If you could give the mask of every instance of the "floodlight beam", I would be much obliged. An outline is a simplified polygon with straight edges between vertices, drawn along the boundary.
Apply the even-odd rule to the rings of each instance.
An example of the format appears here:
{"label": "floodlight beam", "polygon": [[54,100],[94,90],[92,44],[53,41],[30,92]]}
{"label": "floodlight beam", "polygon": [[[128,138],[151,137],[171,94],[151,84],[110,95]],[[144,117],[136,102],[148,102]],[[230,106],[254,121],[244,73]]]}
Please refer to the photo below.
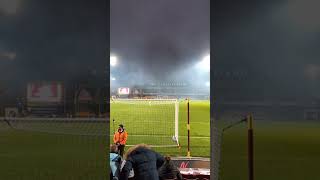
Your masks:
{"label": "floodlight beam", "polygon": [[110,66],[111,66],[113,67],[117,65],[117,57],[115,56],[110,56]]}

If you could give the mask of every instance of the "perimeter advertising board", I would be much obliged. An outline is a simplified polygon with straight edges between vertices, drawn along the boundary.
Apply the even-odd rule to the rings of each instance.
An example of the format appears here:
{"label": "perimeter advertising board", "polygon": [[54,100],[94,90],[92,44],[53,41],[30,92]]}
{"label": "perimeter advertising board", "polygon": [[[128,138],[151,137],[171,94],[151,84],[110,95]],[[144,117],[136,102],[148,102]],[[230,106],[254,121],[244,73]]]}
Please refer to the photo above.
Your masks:
{"label": "perimeter advertising board", "polygon": [[130,89],[126,87],[120,87],[122,88],[118,88],[118,95],[129,95],[130,91]]}
{"label": "perimeter advertising board", "polygon": [[29,83],[27,87],[27,102],[30,103],[61,103],[63,102],[64,92],[64,88],[62,83],[58,82],[31,82],[33,83]]}

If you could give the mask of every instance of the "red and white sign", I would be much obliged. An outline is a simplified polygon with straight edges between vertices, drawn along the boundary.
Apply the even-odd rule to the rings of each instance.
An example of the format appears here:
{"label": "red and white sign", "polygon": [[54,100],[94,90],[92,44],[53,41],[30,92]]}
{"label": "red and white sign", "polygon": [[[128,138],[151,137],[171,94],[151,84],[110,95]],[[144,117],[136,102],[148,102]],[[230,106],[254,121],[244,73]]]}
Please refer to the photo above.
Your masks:
{"label": "red and white sign", "polygon": [[128,95],[130,93],[130,89],[128,88],[118,88],[118,94],[121,95]]}
{"label": "red and white sign", "polygon": [[59,103],[63,101],[63,86],[61,83],[55,82],[39,82],[35,83],[29,83],[27,89],[27,101],[32,103],[35,102],[40,103],[38,102],[53,103]]}

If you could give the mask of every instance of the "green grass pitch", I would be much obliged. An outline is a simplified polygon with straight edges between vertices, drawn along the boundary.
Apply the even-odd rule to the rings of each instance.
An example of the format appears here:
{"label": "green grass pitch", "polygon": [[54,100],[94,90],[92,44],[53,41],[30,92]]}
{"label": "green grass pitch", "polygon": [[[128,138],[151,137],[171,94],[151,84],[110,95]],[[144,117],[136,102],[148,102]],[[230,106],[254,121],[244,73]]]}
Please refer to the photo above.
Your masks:
{"label": "green grass pitch", "polygon": [[[91,137],[82,136],[62,135],[29,131],[6,129],[1,128],[4,124],[0,124],[0,169],[1,169],[0,179],[21,180],[28,179],[37,180],[48,179],[71,180],[69,179],[86,180],[97,180],[107,179],[106,170],[108,166],[107,161],[108,157],[106,151],[108,148],[104,138],[95,136]],[[256,121],[254,131],[255,139],[255,171],[256,179],[269,180],[269,179],[278,180],[287,179],[294,180],[309,179],[313,180],[319,177],[318,166],[318,162],[320,162],[320,145],[319,141],[320,137],[320,124],[308,122],[260,122]],[[247,169],[246,128],[244,124],[226,131],[222,146],[221,179],[230,180],[236,179],[241,180],[247,179]],[[210,139],[206,138],[209,136],[209,102],[201,102],[191,101],[191,155],[208,157]],[[186,103],[180,102],[180,118],[179,122],[180,138],[182,146],[181,151],[174,148],[163,148],[155,149],[162,153],[180,156],[186,156]]]}
{"label": "green grass pitch", "polygon": [[[254,134],[255,156],[255,178],[261,180],[281,180],[285,179],[292,180],[312,180],[320,177],[318,167],[320,160],[320,145],[319,141],[320,137],[320,123],[310,122],[257,122],[255,124]],[[247,141],[246,126],[242,125],[226,131],[222,147],[221,172],[221,179],[228,180],[243,180],[247,179]]]}
{"label": "green grass pitch", "polygon": [[1,129],[1,126],[6,126],[0,123],[0,172],[0,179],[17,180],[74,180],[103,180],[107,179],[107,150],[108,146],[106,142],[107,135],[103,137],[93,136],[62,135],[47,133],[42,133],[38,132],[8,129]]}
{"label": "green grass pitch", "polygon": [[[0,124],[0,179],[17,180],[74,180],[103,180],[108,179],[107,173],[108,165],[108,156],[107,151],[109,146],[106,142],[107,136],[83,136],[56,134],[50,133],[11,129],[2,121]],[[192,156],[203,156],[208,157],[210,144],[209,133],[210,124],[209,121],[209,101],[204,102],[191,102],[191,150]],[[36,124],[24,125],[27,127],[31,127],[36,130],[66,132],[70,132],[77,133],[78,131],[100,132],[104,126],[100,124],[87,124],[83,123],[65,124],[61,125],[45,123]],[[154,148],[158,151],[165,154],[186,156],[186,106],[185,101],[180,103],[180,119],[179,123],[180,137],[182,148]]]}
{"label": "green grass pitch", "polygon": [[[190,143],[191,155],[195,157],[210,157],[210,101],[194,101],[190,100],[190,128],[191,138]],[[152,124],[148,124],[147,128],[143,123],[143,121],[152,118],[152,114],[153,109],[148,108],[149,104],[147,102],[145,111],[140,107],[135,110],[139,111],[138,114],[134,122],[126,122],[125,125],[129,135],[128,139],[128,144],[136,144],[137,142],[141,143],[152,144],[161,138],[156,135],[152,135],[152,133],[157,134],[163,134],[167,130],[169,125],[165,123],[157,123],[156,121]],[[153,149],[165,155],[166,154],[173,156],[187,156],[187,101],[183,100],[179,102],[179,138],[181,149],[174,147],[153,147]],[[113,114],[120,113],[128,113],[130,107],[121,106],[117,105],[113,107],[111,104],[111,121],[113,118]],[[147,131],[150,130],[150,132],[137,132],[143,134],[150,134],[150,136],[135,137],[130,135],[134,131]],[[112,143],[113,133],[113,128],[111,123],[110,128],[110,140]],[[157,116],[164,115],[163,119],[165,120],[165,116],[166,110],[158,112]],[[172,120],[170,125],[173,129],[174,126]],[[116,126],[121,122],[114,121]],[[169,135],[167,143],[168,141],[170,143],[171,139]],[[138,123],[136,119],[141,120]],[[175,108],[171,107],[171,111]],[[151,114],[147,114],[149,110]],[[159,108],[164,108],[160,106]]]}

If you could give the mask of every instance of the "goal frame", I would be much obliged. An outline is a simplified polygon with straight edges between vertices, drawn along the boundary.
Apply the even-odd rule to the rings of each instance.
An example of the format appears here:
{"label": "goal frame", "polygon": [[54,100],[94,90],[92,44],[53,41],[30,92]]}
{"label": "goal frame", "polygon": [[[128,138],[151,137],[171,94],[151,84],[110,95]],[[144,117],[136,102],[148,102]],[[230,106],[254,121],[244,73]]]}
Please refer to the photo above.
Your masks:
{"label": "goal frame", "polygon": [[[129,101],[155,101],[153,102],[160,101],[172,101],[174,103],[175,109],[174,129],[174,135],[175,141],[177,145],[174,146],[180,147],[179,136],[179,100],[177,99],[157,99],[159,98],[153,99],[136,99],[122,98],[118,98],[116,99],[109,99],[114,102],[117,101],[124,101],[122,102]],[[168,145],[151,145],[151,147],[171,147]],[[132,145],[126,145],[129,146],[134,146]]]}

